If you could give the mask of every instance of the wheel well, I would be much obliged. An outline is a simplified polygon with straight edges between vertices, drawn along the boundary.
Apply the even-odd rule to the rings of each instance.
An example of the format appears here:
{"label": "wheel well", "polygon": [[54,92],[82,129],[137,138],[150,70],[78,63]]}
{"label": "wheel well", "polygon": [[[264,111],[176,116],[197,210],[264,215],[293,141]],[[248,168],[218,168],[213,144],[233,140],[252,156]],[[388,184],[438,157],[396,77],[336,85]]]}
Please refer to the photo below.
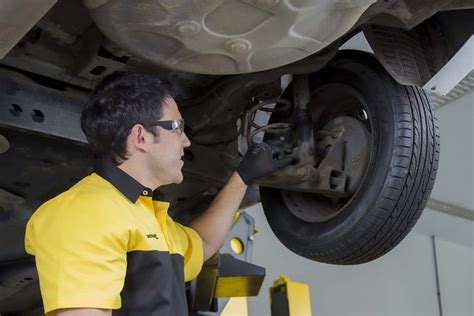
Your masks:
{"label": "wheel well", "polygon": [[387,71],[401,84],[422,86],[432,78],[454,55],[470,37],[474,30],[471,22],[474,17],[474,9],[441,11],[410,30],[389,26],[374,24],[368,24],[363,27],[364,33],[377,58]]}

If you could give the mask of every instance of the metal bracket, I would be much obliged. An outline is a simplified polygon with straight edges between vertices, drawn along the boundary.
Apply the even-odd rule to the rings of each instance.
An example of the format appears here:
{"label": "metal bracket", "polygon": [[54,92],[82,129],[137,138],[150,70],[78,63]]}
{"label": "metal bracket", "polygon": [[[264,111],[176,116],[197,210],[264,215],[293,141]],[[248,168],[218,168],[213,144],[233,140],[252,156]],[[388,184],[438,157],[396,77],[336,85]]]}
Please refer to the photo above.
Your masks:
{"label": "metal bracket", "polygon": [[[191,315],[219,315],[227,303],[229,297],[242,296],[257,296],[265,276],[265,268],[250,264],[253,245],[253,236],[255,232],[255,223],[253,218],[245,212],[239,214],[232,229],[223,245],[217,254],[206,261],[201,272],[197,278],[192,281],[188,292],[191,309]],[[242,252],[237,253],[231,249],[231,242],[236,237],[242,244]],[[235,282],[238,282],[239,286],[235,287]]]}

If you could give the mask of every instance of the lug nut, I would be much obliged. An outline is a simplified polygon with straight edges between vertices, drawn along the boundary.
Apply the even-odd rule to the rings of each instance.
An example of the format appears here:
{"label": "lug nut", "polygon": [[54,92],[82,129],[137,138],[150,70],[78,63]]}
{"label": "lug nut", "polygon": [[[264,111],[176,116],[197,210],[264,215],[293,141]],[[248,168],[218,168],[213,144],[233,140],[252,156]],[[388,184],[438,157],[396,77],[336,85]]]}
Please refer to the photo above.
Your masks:
{"label": "lug nut", "polygon": [[305,176],[306,172],[304,167],[297,169],[297,176],[303,178]]}
{"label": "lug nut", "polygon": [[297,176],[301,178],[301,179],[305,181],[309,180],[316,181],[318,178],[318,170],[311,165],[309,164],[307,164],[300,168],[296,171]]}

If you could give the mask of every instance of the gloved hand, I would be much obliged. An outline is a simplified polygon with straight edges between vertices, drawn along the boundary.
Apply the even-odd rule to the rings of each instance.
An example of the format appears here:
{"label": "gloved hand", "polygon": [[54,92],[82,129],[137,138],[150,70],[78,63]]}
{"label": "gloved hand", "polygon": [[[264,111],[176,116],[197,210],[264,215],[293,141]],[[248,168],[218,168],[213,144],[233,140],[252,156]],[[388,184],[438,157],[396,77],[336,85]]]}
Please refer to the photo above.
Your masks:
{"label": "gloved hand", "polygon": [[290,164],[292,159],[292,157],[285,156],[286,150],[284,150],[282,146],[274,145],[266,143],[260,143],[249,148],[236,170],[244,182],[248,185],[251,185],[252,181],[258,178],[269,175],[274,172]]}

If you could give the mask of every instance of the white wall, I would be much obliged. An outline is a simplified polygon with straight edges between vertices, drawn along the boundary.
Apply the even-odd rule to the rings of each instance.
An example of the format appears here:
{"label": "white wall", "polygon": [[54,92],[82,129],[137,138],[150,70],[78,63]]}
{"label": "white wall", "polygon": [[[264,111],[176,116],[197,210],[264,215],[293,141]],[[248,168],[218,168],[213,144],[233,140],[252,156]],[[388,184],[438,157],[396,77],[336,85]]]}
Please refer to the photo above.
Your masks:
{"label": "white wall", "polygon": [[441,138],[440,159],[438,178],[432,193],[432,197],[455,205],[474,210],[474,170],[473,166],[474,160],[474,90],[460,98],[442,107],[436,112],[439,120]]}
{"label": "white wall", "polygon": [[441,302],[444,314],[445,315],[461,316],[468,315],[474,315],[474,294],[473,290],[474,278],[473,265],[474,267],[474,249],[469,247],[438,239],[436,242],[436,249],[438,256],[438,268],[440,277],[439,279],[441,291]]}
{"label": "white wall", "polygon": [[474,222],[469,220],[427,208],[424,210],[422,215],[413,229],[415,231],[429,236],[433,235],[444,240],[470,247],[474,247]]}

